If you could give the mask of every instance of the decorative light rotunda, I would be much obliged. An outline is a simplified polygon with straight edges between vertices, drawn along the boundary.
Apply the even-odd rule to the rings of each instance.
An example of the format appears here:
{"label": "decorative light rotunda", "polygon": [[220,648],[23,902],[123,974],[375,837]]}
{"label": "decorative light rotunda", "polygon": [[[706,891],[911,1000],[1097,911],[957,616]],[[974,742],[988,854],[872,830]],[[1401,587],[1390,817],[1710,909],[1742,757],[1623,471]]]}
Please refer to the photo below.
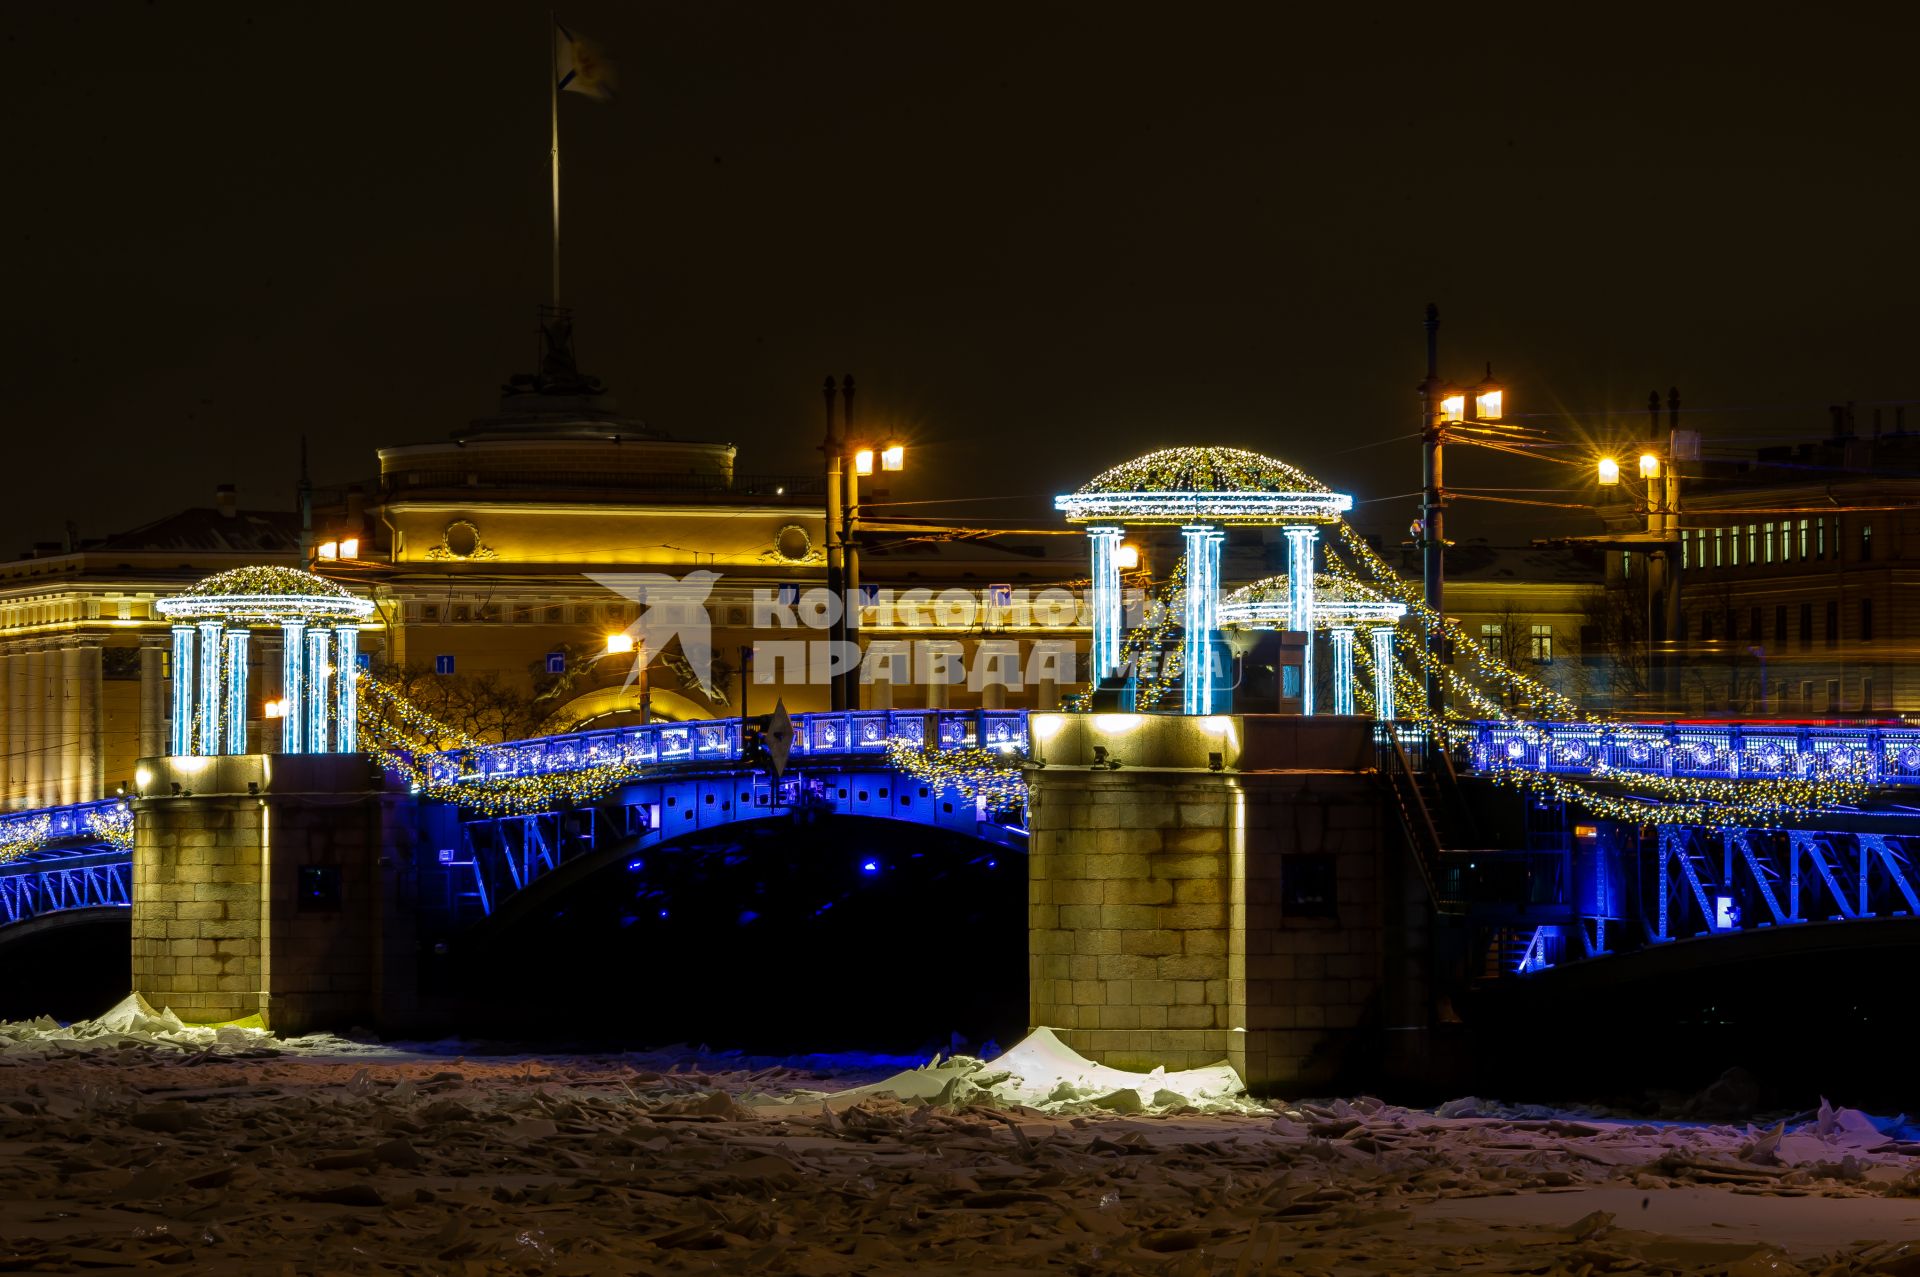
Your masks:
{"label": "decorative light rotunda", "polygon": [[[1340,578],[1323,578],[1306,590],[1311,609],[1310,626],[1298,626],[1295,608],[1300,593],[1294,589],[1292,574],[1279,574],[1236,590],[1223,599],[1218,612],[1224,627],[1258,630],[1303,629],[1328,632],[1334,658],[1333,689],[1335,714],[1354,714],[1354,642],[1356,629],[1367,628],[1373,648],[1375,718],[1391,722],[1396,710],[1392,680],[1395,627],[1406,611],[1405,605],[1362,583]],[[1306,644],[1302,688],[1304,713],[1313,714],[1313,646]]]}
{"label": "decorative light rotunda", "polygon": [[[290,568],[261,566],[229,570],[204,579],[180,594],[156,603],[156,610],[172,620],[172,695],[169,753],[176,756],[246,753],[248,642],[252,628],[278,626],[283,640],[283,724],[281,753],[355,752],[357,748],[357,655],[359,626],[375,605],[314,574]],[[336,724],[330,749],[328,721]]]}
{"label": "decorative light rotunda", "polygon": [[1121,597],[1117,553],[1127,524],[1180,526],[1185,539],[1186,568],[1183,713],[1214,714],[1220,671],[1215,667],[1213,638],[1217,629],[1221,552],[1227,526],[1285,526],[1291,574],[1303,584],[1294,615],[1296,629],[1310,629],[1315,546],[1320,525],[1331,523],[1352,507],[1352,497],[1334,492],[1297,468],[1258,453],[1226,447],[1183,447],[1157,451],[1105,471],[1074,493],[1055,498],[1069,522],[1085,524],[1091,545],[1092,685],[1120,673]]}

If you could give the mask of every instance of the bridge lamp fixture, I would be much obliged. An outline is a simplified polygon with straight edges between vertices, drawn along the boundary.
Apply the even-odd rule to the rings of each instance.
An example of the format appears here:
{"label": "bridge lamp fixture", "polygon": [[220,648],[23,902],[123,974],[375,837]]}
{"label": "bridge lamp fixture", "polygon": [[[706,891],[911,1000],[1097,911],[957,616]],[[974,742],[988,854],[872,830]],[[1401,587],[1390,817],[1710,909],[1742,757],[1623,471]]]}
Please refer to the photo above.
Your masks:
{"label": "bridge lamp fixture", "polygon": [[1649,452],[1641,454],[1638,460],[1638,472],[1640,478],[1648,480],[1659,478],[1661,471],[1661,460],[1656,454]]}
{"label": "bridge lamp fixture", "polygon": [[1475,400],[1475,408],[1476,418],[1480,420],[1496,420],[1501,416],[1504,398],[1504,390],[1483,382],[1476,391]]}
{"label": "bridge lamp fixture", "polygon": [[1442,398],[1440,406],[1440,415],[1443,422],[1462,422],[1465,418],[1466,397],[1462,392],[1454,391],[1448,393]]}
{"label": "bridge lamp fixture", "polygon": [[889,440],[883,446],[880,454],[881,468],[887,472],[899,472],[904,470],[904,444],[895,440]]}
{"label": "bridge lamp fixture", "polygon": [[283,699],[273,699],[265,702],[263,706],[263,717],[270,720],[286,718],[287,702]]}
{"label": "bridge lamp fixture", "polygon": [[871,476],[874,472],[875,452],[871,447],[860,447],[855,450],[853,454],[855,473],[860,476]]}
{"label": "bridge lamp fixture", "polygon": [[606,634],[605,641],[605,654],[610,655],[633,653],[634,648],[634,640],[632,635],[624,632]]}
{"label": "bridge lamp fixture", "polygon": [[1616,487],[1620,481],[1620,466],[1616,459],[1609,457],[1603,457],[1598,460],[1597,467],[1597,481],[1600,487]]}
{"label": "bridge lamp fixture", "polygon": [[1130,543],[1122,543],[1114,552],[1114,562],[1117,569],[1122,571],[1135,570],[1140,566],[1140,550],[1137,545]]}
{"label": "bridge lamp fixture", "polygon": [[323,560],[336,560],[340,557],[340,543],[336,541],[322,542],[317,548],[316,553],[317,558]]}

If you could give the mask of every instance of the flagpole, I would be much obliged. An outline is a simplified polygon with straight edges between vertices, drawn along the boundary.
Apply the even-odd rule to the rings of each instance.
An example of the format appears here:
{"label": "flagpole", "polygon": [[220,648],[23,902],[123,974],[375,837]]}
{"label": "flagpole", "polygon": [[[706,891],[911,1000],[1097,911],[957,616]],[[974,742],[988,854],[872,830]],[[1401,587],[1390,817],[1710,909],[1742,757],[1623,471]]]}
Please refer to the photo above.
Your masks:
{"label": "flagpole", "polygon": [[551,264],[552,306],[557,312],[561,302],[560,279],[560,154],[558,120],[557,40],[558,36],[558,23],[550,9],[549,14],[549,36],[550,50],[547,68],[547,75],[550,91],[552,229],[551,242]]}

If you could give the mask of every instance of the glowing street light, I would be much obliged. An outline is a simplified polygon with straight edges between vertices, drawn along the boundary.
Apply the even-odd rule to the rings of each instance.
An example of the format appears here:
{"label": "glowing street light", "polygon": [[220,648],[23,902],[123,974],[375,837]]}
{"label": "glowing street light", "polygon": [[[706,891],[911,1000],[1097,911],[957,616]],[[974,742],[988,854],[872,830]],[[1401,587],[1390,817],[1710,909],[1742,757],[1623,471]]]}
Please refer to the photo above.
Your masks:
{"label": "glowing street light", "polygon": [[623,632],[617,632],[605,635],[605,651],[606,655],[627,654],[634,651],[634,640],[631,634]]}
{"label": "glowing street light", "polygon": [[854,468],[855,473],[860,476],[871,476],[874,472],[875,452],[873,448],[864,446],[856,449],[853,454]]}
{"label": "glowing street light", "polygon": [[904,470],[904,444],[891,440],[884,445],[880,455],[882,470],[889,472],[898,472]]}
{"label": "glowing street light", "polygon": [[1134,570],[1138,568],[1140,563],[1140,551],[1137,545],[1130,543],[1123,543],[1114,551],[1114,561],[1116,568],[1122,571]]}
{"label": "glowing street light", "polygon": [[287,702],[283,699],[274,699],[265,701],[263,708],[263,717],[270,720],[286,718]]}
{"label": "glowing street light", "polygon": [[1440,417],[1443,422],[1462,422],[1465,418],[1466,395],[1455,390],[1442,398],[1440,404]]}
{"label": "glowing street light", "polygon": [[1611,457],[1603,457],[1598,460],[1597,467],[1597,481],[1600,486],[1607,487],[1617,486],[1620,481],[1620,469],[1618,461]]}
{"label": "glowing street light", "polygon": [[1640,478],[1649,480],[1659,478],[1661,471],[1661,460],[1659,456],[1651,452],[1641,453],[1638,462],[1638,470]]}

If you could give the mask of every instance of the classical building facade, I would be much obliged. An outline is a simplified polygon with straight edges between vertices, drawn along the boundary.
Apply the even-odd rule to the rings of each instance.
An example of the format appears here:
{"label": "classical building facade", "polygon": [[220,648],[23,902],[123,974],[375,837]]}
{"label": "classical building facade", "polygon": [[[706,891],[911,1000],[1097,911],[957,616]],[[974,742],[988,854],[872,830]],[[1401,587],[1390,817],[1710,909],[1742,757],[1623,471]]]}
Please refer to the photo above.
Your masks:
{"label": "classical building facade", "polygon": [[[166,752],[170,624],[153,606],[213,572],[259,563],[294,565],[299,559],[298,519],[289,512],[240,510],[232,487],[221,487],[212,507],[198,507],[102,540],[42,545],[0,567],[0,759],[4,759],[3,801],[7,808],[34,807],[104,798],[132,778],[134,760]],[[261,667],[272,659],[263,650],[252,658]]]}
{"label": "classical building facade", "polygon": [[[1705,456],[1680,462],[1677,538],[1669,552],[1679,568],[1676,617],[1671,632],[1669,702],[1686,711],[1798,717],[1893,714],[1920,702],[1920,671],[1910,641],[1920,627],[1920,602],[1908,587],[1920,582],[1920,564],[1905,559],[1908,542],[1920,535],[1920,435],[1904,430],[1904,416],[1875,416],[1891,430],[1859,433],[1851,409],[1835,409],[1835,433],[1821,440],[1775,445],[1738,457]],[[1609,591],[1645,607],[1646,551],[1616,548],[1607,559]],[[1643,523],[1642,511],[1623,505],[1607,510],[1609,528],[1628,532]]]}

